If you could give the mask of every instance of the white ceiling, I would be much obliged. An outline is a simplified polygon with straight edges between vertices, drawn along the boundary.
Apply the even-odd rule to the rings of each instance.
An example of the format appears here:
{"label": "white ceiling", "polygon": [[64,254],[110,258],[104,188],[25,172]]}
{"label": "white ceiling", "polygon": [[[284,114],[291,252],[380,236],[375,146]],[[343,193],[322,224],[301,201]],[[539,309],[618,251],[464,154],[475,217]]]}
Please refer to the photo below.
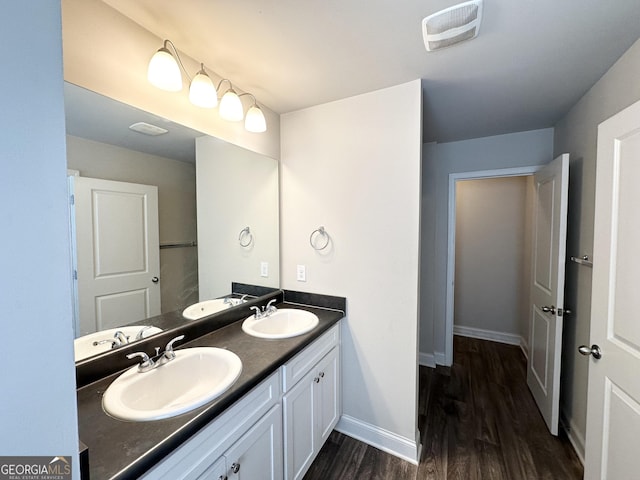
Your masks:
{"label": "white ceiling", "polygon": [[460,2],[453,0],[229,0],[103,0],[159,37],[171,39],[180,50],[202,62],[219,75],[229,78],[240,88],[255,94],[259,101],[279,114],[418,79],[423,79],[424,101],[424,141],[443,142],[553,126],[566,112],[640,36],[640,0],[484,0],[484,13],[479,38],[438,52],[427,53],[422,41],[421,22],[423,17]]}

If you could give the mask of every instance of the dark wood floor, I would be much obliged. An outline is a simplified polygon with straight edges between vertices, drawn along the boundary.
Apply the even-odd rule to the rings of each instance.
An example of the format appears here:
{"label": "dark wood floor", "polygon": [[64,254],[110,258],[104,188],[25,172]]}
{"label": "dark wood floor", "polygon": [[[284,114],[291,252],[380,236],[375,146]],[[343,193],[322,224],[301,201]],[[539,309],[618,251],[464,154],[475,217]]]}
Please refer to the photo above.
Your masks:
{"label": "dark wood floor", "polygon": [[582,479],[583,469],[566,436],[554,437],[550,435],[526,385],[526,365],[524,356],[518,347],[456,336],[454,340],[454,365],[450,368],[439,367],[435,369],[420,366],[419,423],[423,447],[420,464],[415,466],[342,434],[333,432],[306,476],[304,480],[367,480],[371,479],[414,480],[455,480]]}

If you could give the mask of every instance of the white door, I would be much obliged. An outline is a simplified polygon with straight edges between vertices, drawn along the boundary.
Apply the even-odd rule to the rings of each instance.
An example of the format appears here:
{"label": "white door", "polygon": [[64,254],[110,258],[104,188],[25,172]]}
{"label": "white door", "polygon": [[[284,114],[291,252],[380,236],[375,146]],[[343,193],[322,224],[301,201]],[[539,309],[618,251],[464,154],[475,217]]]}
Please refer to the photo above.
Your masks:
{"label": "white door", "polygon": [[566,241],[566,222],[567,212],[569,155],[564,153],[535,174],[534,226],[533,224],[531,302],[529,336],[529,353],[527,369],[527,383],[551,433],[556,436],[558,432],[561,359]]}
{"label": "white door", "polygon": [[[640,204],[640,190],[637,183],[640,176],[640,101],[599,125],[596,176],[596,191],[590,340],[601,352],[601,359],[590,358],[587,409],[585,479],[637,479],[640,471],[640,456],[637,451],[640,432],[640,259],[638,252],[640,245],[640,219],[638,215]],[[582,346],[581,353],[590,354],[591,346]]]}
{"label": "white door", "polygon": [[74,177],[74,183],[78,308],[80,330],[79,335],[120,326],[160,314],[159,257],[158,210],[157,187],[151,186],[81,177]]}

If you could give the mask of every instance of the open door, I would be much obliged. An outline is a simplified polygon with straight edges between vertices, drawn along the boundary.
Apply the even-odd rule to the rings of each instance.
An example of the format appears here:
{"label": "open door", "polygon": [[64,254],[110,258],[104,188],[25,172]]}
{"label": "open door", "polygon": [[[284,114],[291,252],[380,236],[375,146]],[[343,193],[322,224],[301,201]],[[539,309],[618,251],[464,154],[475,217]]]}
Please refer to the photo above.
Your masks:
{"label": "open door", "polygon": [[638,478],[640,470],[640,456],[638,452],[638,437],[640,430],[640,325],[638,318],[640,310],[640,258],[637,253],[640,242],[640,224],[638,217],[640,194],[637,183],[640,173],[640,101],[600,124],[598,132],[592,290],[590,344],[579,348],[580,354],[590,355],[585,453],[585,480],[606,480]]}
{"label": "open door", "polygon": [[558,432],[559,410],[560,379],[563,315],[566,242],[566,221],[567,213],[569,154],[563,154],[534,175],[535,195],[532,253],[532,303],[530,312],[529,353],[527,369],[527,383],[551,433],[556,436]]}
{"label": "open door", "polygon": [[153,186],[80,177],[74,177],[74,191],[76,243],[78,312],[80,331],[76,335],[82,335],[131,323],[160,314],[159,257],[158,208],[157,187]]}

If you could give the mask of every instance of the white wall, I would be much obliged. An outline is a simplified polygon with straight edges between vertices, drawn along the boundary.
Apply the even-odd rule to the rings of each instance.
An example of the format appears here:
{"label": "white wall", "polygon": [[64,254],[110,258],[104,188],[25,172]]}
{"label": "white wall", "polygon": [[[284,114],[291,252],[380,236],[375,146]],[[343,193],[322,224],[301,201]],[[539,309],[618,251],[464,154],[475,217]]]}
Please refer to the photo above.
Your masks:
{"label": "white wall", "polygon": [[0,293],[2,367],[0,377],[3,392],[0,404],[0,451],[2,455],[73,456],[74,478],[79,478],[78,461],[78,438],[73,349],[73,337],[66,167],[61,42],[60,3],[42,0],[37,2],[6,2],[0,17],[0,55],[6,67],[0,77],[0,91],[2,95],[2,114],[0,118],[0,156],[2,160],[2,174],[0,178],[0,222],[4,228],[0,240]]}
{"label": "white wall", "polygon": [[[80,171],[80,176],[158,186],[159,244],[190,242],[197,240],[196,217],[196,165],[67,135],[67,150],[68,168]],[[197,247],[160,249],[161,309],[163,313],[181,309],[198,301],[197,262]]]}
{"label": "white wall", "polygon": [[[279,229],[278,164],[276,160],[244,149],[212,137],[199,137],[196,142],[199,266],[200,301],[231,294],[231,281],[278,288],[280,284],[279,267]],[[241,247],[238,234],[249,225],[253,241],[248,247]],[[268,262],[268,277],[261,277],[261,262]],[[242,238],[243,243],[247,243],[248,238]]]}
{"label": "white wall", "polygon": [[[420,201],[421,83],[414,82],[282,115],[281,210],[282,288],[346,296],[348,313],[342,332],[344,416],[338,427],[344,432],[412,459],[416,460],[417,396],[417,331]],[[309,234],[320,226],[324,226],[332,239],[330,246],[321,252],[314,251],[309,244]],[[297,264],[306,266],[307,282],[296,282]]]}
{"label": "white wall", "polygon": [[[640,41],[637,41],[580,100],[555,127],[555,154],[570,152],[570,184],[569,189],[567,255],[593,254],[593,222],[595,199],[595,181],[597,130],[598,124],[640,99]],[[571,429],[571,436],[579,451],[584,450],[588,369],[589,359],[578,354],[577,349],[580,344],[589,344],[591,290],[592,269],[569,262],[567,266],[565,302],[574,311],[564,323],[561,389],[561,416]]]}
{"label": "white wall", "polygon": [[553,158],[553,128],[530,131],[449,143],[425,145],[423,156],[422,225],[421,297],[420,325],[420,346],[421,358],[430,358],[439,363],[444,363],[446,288],[449,174],[456,173],[548,164]]}
{"label": "white wall", "polygon": [[[146,74],[148,63],[151,57],[162,45],[163,39],[142,27],[99,0],[62,0],[64,53],[64,79],[69,82],[205,133],[277,159],[279,155],[279,116],[261,104],[261,108],[267,120],[268,131],[264,133],[250,133],[245,130],[242,122],[228,122],[220,119],[216,110],[204,109],[189,104],[187,92],[188,84],[183,81],[183,91],[176,93],[159,90],[147,81]],[[181,52],[181,59],[189,72],[199,71],[199,63]],[[250,101],[247,97],[242,97],[246,109]],[[236,92],[241,93],[242,85],[234,85]],[[210,72],[215,83],[220,79]]]}
{"label": "white wall", "polygon": [[527,303],[529,284],[523,275],[532,253],[527,250],[526,232],[530,231],[525,224],[527,208],[527,176],[458,181],[456,185],[455,289],[454,314],[454,326],[464,328],[473,335],[473,330],[486,330],[504,336],[504,340],[520,343],[520,338],[528,336],[528,330],[522,327],[522,305]]}

